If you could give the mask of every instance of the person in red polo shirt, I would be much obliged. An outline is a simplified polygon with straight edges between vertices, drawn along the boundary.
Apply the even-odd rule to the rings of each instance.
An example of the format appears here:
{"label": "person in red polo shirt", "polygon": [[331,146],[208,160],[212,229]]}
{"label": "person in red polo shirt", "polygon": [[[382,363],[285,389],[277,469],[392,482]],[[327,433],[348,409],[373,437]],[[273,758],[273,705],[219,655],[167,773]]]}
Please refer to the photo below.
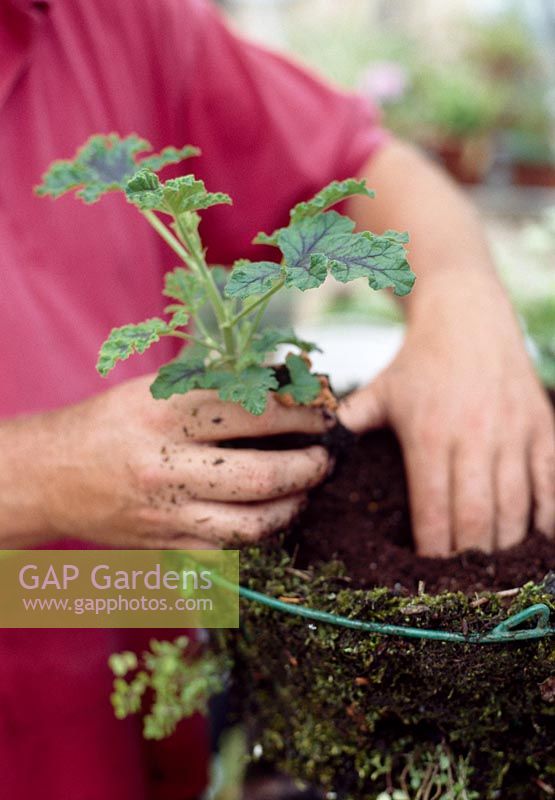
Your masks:
{"label": "person in red polo shirt", "polygon": [[[419,154],[381,129],[375,111],[365,101],[327,86],[284,59],[235,36],[207,0],[0,0],[0,278],[0,547],[185,545],[223,541],[231,529],[251,540],[286,524],[297,512],[307,490],[326,475],[330,459],[321,447],[280,454],[241,452],[215,492],[200,461],[198,443],[182,433],[191,408],[187,396],[159,405],[148,396],[148,372],[173,355],[167,341],[140,359],[124,363],[106,386],[93,370],[98,347],[109,327],[157,314],[161,276],[172,264],[162,246],[129,206],[113,196],[87,210],[67,197],[52,205],[34,197],[32,189],[52,159],[69,156],[93,132],[139,133],[158,147],[191,143],[203,148],[194,170],[209,186],[233,195],[234,208],[206,212],[203,231],[213,262],[227,263],[250,254],[252,234],[284,224],[288,208],[332,180],[360,174],[379,192],[375,202],[352,201],[349,211],[363,228],[396,228],[411,231],[411,262],[419,281],[406,306],[408,325],[404,346],[393,364],[374,383],[351,396],[339,411],[343,421],[359,432],[387,422],[395,427],[404,447],[417,547],[423,554],[442,555],[468,547],[506,547],[522,539],[531,510],[538,528],[551,536],[555,518],[555,463],[552,413],[527,358],[514,316],[496,277],[476,214],[449,180]],[[199,719],[185,725],[167,745],[145,747],[135,721],[116,722],[109,704],[108,653],[134,643],[126,631],[3,631],[0,636],[0,779],[3,795],[11,800],[137,800],[159,798],[182,800],[199,796],[206,778],[206,734]],[[193,487],[195,499],[156,515],[148,507],[146,493],[164,489],[156,458],[165,442],[178,447],[183,482]],[[321,431],[330,423],[313,410],[283,410],[270,403],[270,412],[256,422],[258,432]],[[204,394],[202,441],[216,443],[220,434],[209,421],[216,406],[234,435],[253,434],[253,418]]]}

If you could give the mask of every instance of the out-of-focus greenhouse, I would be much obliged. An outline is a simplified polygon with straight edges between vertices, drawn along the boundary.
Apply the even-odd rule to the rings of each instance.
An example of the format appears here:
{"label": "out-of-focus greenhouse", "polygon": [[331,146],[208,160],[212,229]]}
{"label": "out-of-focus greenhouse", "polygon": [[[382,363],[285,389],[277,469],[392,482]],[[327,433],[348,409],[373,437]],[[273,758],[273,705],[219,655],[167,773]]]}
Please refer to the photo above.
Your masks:
{"label": "out-of-focus greenhouse", "polygon": [[[555,3],[551,0],[336,0],[224,0],[222,4],[243,33],[300,60],[338,84],[360,92],[381,107],[386,125],[401,137],[418,145],[443,165],[477,202],[487,226],[499,269],[513,297],[543,378],[555,385]],[[368,364],[369,352],[375,372],[391,358],[402,337],[397,310],[389,300],[353,289],[339,289],[330,286],[324,301],[306,296],[296,310],[297,326],[325,343],[327,356],[320,367],[333,369],[343,387],[370,376],[356,374],[356,363]],[[345,362],[347,338],[354,363]],[[353,351],[353,342],[358,342],[366,358]]]}

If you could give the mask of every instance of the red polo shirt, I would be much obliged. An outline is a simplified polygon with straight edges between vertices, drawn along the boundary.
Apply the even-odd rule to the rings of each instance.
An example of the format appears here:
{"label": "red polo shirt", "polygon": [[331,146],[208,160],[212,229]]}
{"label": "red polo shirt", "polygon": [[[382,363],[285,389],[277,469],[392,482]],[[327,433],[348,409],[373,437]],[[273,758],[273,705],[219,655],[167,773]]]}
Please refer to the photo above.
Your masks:
{"label": "red polo shirt", "polygon": [[[164,341],[141,358],[122,363],[106,383],[94,371],[97,348],[111,327],[161,312],[161,276],[174,260],[138,214],[118,195],[86,208],[68,196],[54,203],[33,197],[32,189],[52,159],[69,156],[93,132],[140,133],[157,147],[195,143],[204,151],[193,167],[211,189],[229,192],[235,206],[212,209],[205,214],[203,233],[212,261],[227,264],[240,255],[254,255],[249,241],[258,230],[271,230],[284,222],[288,208],[330,180],[356,173],[384,139],[372,109],[363,101],[329,88],[280,57],[236,38],[206,0],[0,0],[0,279],[0,417],[54,408],[81,400],[113,383],[153,369],[172,354],[172,343]],[[182,800],[197,796],[205,782],[206,736],[199,720],[191,722],[163,746],[144,746],[137,721],[116,722],[109,703],[110,676],[105,662],[109,653],[129,645],[129,632],[85,631],[0,631],[0,794],[10,800],[136,800],[161,797]]]}

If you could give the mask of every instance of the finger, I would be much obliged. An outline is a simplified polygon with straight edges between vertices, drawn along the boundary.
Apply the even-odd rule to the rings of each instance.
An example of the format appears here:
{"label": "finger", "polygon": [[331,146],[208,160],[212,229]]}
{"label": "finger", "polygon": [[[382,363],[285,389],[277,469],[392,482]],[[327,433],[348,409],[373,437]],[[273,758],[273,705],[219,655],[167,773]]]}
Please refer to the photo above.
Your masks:
{"label": "finger", "polygon": [[271,500],[309,490],[318,484],[328,475],[331,464],[330,456],[324,448],[319,446],[283,451],[260,451],[252,449],[238,450],[197,445],[187,447],[186,451],[171,456],[173,486],[183,490],[191,497],[208,500],[236,502],[246,502]]}
{"label": "finger", "polygon": [[409,489],[411,513],[416,549],[419,555],[429,557],[447,557],[451,551],[449,480],[449,451],[448,444],[440,439],[426,442],[424,437],[420,437],[415,441],[406,442],[403,448]]}
{"label": "finger", "polygon": [[176,533],[166,538],[167,546],[180,547],[192,537],[215,544],[233,543],[236,539],[245,543],[256,541],[275,531],[286,529],[301,510],[306,500],[304,493],[290,497],[267,502],[248,504],[218,503],[207,501],[193,501],[180,508],[176,519]]}
{"label": "finger", "polygon": [[335,415],[325,409],[319,409],[298,406],[284,407],[269,393],[267,407],[262,415],[253,415],[238,405],[219,400],[216,393],[211,391],[192,391],[183,396],[177,404],[179,422],[189,438],[199,441],[218,441],[236,438],[267,436],[294,433],[302,433],[318,435],[324,433],[336,424]]}
{"label": "finger", "polygon": [[530,513],[531,499],[531,489],[529,472],[526,460],[526,446],[523,442],[520,447],[512,443],[503,447],[498,454],[495,473],[496,501],[495,521],[496,525],[496,543],[499,548],[503,549],[511,547],[523,540],[527,532]]}
{"label": "finger", "polygon": [[495,505],[493,481],[493,457],[489,457],[487,448],[482,443],[474,448],[460,446],[453,452],[452,473],[454,546],[457,552],[471,549],[492,552],[494,547],[494,517]]}
{"label": "finger", "polygon": [[555,434],[553,430],[553,422],[547,426],[534,439],[531,449],[530,463],[535,507],[534,518],[536,529],[550,537],[555,536]]}
{"label": "finger", "polygon": [[385,382],[379,375],[371,384],[350,394],[341,402],[338,412],[338,418],[343,425],[355,432],[359,433],[384,426],[388,422],[385,392]]}
{"label": "finger", "polygon": [[168,549],[191,550],[212,550],[221,548],[221,543],[213,539],[203,539],[186,534],[180,533],[178,534],[173,533],[163,536],[149,536],[145,539],[141,539],[136,545],[144,549],[166,550]]}

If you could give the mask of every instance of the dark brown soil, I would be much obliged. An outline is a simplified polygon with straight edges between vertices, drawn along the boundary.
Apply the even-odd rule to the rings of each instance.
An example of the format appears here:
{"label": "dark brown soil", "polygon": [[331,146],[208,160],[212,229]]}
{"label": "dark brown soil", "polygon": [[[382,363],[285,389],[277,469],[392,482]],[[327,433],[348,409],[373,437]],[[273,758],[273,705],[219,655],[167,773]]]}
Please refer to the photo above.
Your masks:
{"label": "dark brown soil", "polygon": [[353,587],[386,586],[400,593],[416,593],[422,581],[428,593],[460,590],[470,593],[486,590],[495,591],[519,587],[529,581],[540,582],[550,570],[555,569],[555,543],[532,531],[525,542],[510,550],[499,552],[492,556],[476,552],[468,552],[446,560],[440,560],[418,557],[413,548],[406,484],[401,451],[395,436],[389,431],[379,431],[367,435],[352,443],[347,451],[341,456],[331,479],[312,493],[311,502],[287,540],[287,548],[296,553],[295,565],[301,567],[337,558],[345,563]]}

